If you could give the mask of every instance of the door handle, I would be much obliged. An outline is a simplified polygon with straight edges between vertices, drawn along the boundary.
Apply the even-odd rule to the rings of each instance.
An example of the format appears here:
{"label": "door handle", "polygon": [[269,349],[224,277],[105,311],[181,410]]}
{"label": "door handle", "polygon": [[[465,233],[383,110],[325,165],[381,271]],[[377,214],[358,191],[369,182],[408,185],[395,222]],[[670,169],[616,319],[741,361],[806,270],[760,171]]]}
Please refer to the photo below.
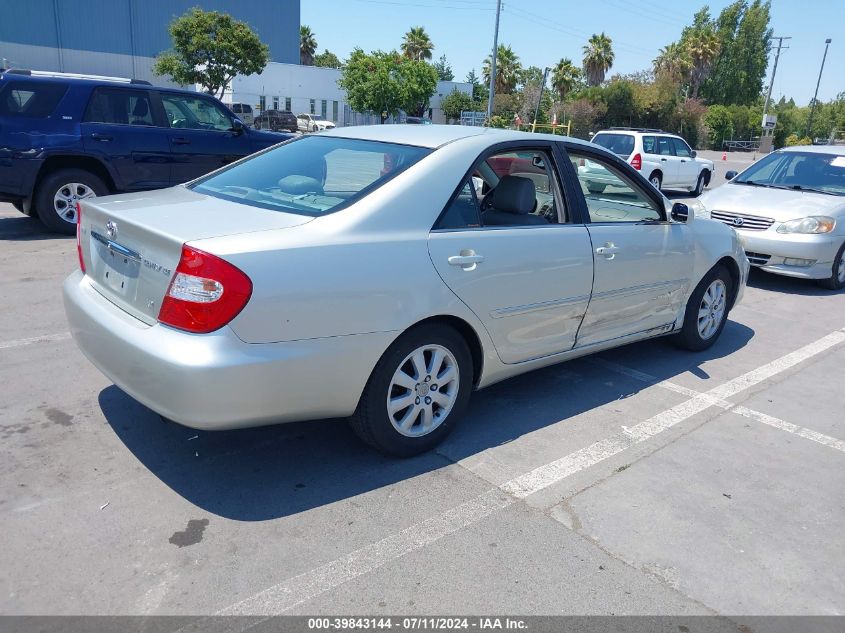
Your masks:
{"label": "door handle", "polygon": [[680,162],[682,163],[686,163],[687,161],[684,159],[683,158]]}
{"label": "door handle", "polygon": [[176,137],[171,139],[172,142],[177,145],[181,145],[190,144],[190,140],[186,138],[182,137]]}
{"label": "door handle", "polygon": [[478,264],[484,261],[484,256],[477,254],[472,249],[464,249],[459,255],[455,255],[448,257],[448,263],[453,266],[460,266],[464,271],[474,271]]}
{"label": "door handle", "polygon": [[665,158],[661,158],[661,160],[660,158],[661,162],[665,162],[668,160]]}
{"label": "door handle", "polygon": [[603,255],[606,259],[611,260],[615,258],[615,255],[620,249],[611,242],[606,242],[604,246],[599,247],[595,249],[596,254]]}
{"label": "door handle", "polygon": [[114,138],[110,135],[103,134],[95,132],[91,134],[91,138],[94,140],[101,141],[110,141]]}

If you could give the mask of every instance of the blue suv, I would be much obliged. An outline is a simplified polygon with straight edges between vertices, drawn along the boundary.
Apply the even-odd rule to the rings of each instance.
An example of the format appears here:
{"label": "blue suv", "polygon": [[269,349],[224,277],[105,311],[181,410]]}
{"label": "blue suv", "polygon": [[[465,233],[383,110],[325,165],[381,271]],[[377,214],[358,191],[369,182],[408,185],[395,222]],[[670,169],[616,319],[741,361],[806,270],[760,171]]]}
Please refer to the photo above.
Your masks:
{"label": "blue suv", "polygon": [[12,70],[0,73],[0,200],[10,202],[20,211],[39,218],[49,229],[73,235],[75,229],[77,200],[81,198],[166,187],[189,181],[245,156],[293,137],[289,135],[250,129],[217,99],[197,92],[155,87],[144,81],[85,79]]}

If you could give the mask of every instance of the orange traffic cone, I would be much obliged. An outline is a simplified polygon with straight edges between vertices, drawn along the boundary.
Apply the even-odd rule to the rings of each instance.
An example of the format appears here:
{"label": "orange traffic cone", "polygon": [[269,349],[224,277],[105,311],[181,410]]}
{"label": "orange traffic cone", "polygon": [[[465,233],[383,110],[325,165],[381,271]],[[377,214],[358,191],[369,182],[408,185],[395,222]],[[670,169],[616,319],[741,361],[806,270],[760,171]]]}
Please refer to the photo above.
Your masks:
{"label": "orange traffic cone", "polygon": [[723,151],[722,160],[722,161],[726,161],[727,159],[726,151]]}

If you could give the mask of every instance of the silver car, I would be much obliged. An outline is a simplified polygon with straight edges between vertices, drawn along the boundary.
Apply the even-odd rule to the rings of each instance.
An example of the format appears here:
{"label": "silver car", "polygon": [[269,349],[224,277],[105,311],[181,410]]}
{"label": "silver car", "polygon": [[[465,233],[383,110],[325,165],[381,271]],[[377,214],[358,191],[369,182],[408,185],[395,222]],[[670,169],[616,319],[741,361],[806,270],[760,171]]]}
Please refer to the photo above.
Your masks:
{"label": "silver car", "polygon": [[730,183],[706,193],[699,200],[710,217],[734,227],[739,235],[751,264],[765,271],[793,277],[817,280],[821,286],[834,290],[845,288],[845,146],[806,146],[786,148],[768,155],[739,174],[727,172]]}
{"label": "silver car", "polygon": [[[471,391],[533,369],[643,339],[670,334],[685,348],[699,351],[713,344],[744,288],[749,267],[734,231],[718,222],[695,219],[684,204],[671,204],[624,161],[596,145],[550,136],[465,126],[355,126],[286,142],[180,187],[82,201],[78,229],[80,269],[64,282],[65,307],[73,335],[85,355],[124,391],[166,418],[200,429],[223,429],[327,417],[351,417],[353,428],[366,442],[390,454],[409,455],[430,449],[450,431],[468,404]],[[576,167],[584,158],[604,167],[613,180],[601,195],[590,194]]]}

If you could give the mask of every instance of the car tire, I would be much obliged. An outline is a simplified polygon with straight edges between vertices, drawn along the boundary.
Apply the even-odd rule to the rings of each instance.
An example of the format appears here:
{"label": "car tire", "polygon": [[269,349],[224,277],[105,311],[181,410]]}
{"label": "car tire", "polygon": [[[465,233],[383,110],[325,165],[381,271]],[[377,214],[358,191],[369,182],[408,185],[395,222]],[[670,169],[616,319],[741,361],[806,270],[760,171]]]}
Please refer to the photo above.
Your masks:
{"label": "car tire", "polygon": [[733,288],[733,281],[726,267],[720,264],[709,271],[696,287],[687,303],[683,325],[680,332],[674,337],[674,342],[684,349],[692,351],[702,351],[712,346],[721,334],[727,320]]}
{"label": "car tire", "polygon": [[649,180],[654,187],[659,191],[661,190],[662,182],[662,175],[658,172],[654,172],[650,175]]}
{"label": "car tire", "polygon": [[817,280],[818,285],[829,290],[840,290],[845,287],[845,242],[839,249],[832,265],[832,273],[830,277],[825,279]]}
{"label": "car tire", "polygon": [[702,195],[705,187],[706,175],[706,171],[702,171],[699,176],[697,180],[695,188],[692,191],[692,195],[695,197]]}
{"label": "car tire", "polygon": [[86,198],[106,195],[110,192],[104,182],[97,175],[82,169],[70,168],[57,170],[44,177],[39,184],[34,197],[35,208],[39,218],[46,227],[55,232],[71,235],[76,233],[76,211],[73,207],[76,201]]}
{"label": "car tire", "polygon": [[[428,451],[442,441],[451,431],[467,407],[473,382],[473,362],[466,341],[455,329],[444,325],[426,324],[410,330],[399,337],[382,356],[373,371],[362,394],[359,404],[350,421],[353,431],[366,443],[383,453],[407,458]],[[428,395],[436,392],[439,397]],[[390,406],[391,398],[395,404]]]}

